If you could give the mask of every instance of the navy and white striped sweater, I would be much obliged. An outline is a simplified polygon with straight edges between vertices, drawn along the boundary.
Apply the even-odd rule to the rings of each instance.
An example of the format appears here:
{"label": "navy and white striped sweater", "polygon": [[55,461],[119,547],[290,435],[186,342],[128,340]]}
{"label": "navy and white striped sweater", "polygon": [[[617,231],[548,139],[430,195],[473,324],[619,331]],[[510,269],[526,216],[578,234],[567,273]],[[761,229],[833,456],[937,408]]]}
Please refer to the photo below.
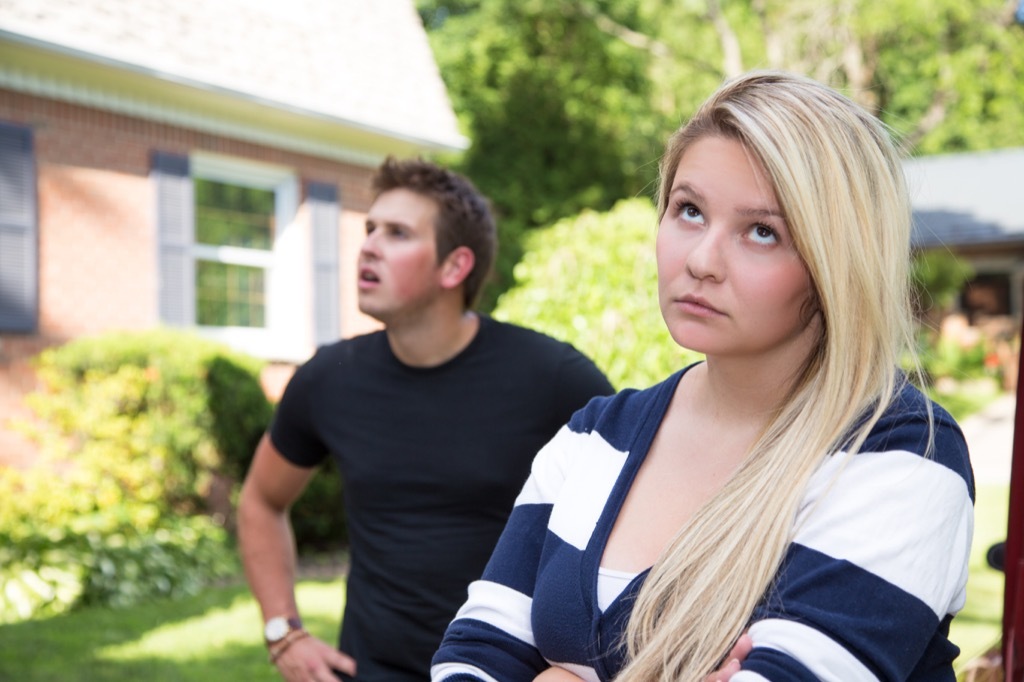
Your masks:
{"label": "navy and white striped sweater", "polygon": [[[768,598],[755,610],[750,631],[756,647],[732,682],[827,680],[850,682],[881,680],[952,681],[957,648],[946,639],[951,618],[964,604],[968,560],[972,537],[974,485],[965,440],[947,412],[935,405],[934,452],[924,459],[928,435],[925,396],[908,385],[871,433],[860,452],[840,470],[843,453],[829,458],[810,481],[797,518],[797,531]],[[631,479],[645,457],[682,372],[654,387],[591,400],[541,451],[482,578],[470,585],[468,599],[450,625],[432,664],[433,681],[527,682],[554,663],[589,681],[611,681],[623,665],[622,637],[632,603],[647,573],[641,573],[603,613],[597,604],[597,575],[601,556]],[[838,484],[828,487],[839,470]]]}

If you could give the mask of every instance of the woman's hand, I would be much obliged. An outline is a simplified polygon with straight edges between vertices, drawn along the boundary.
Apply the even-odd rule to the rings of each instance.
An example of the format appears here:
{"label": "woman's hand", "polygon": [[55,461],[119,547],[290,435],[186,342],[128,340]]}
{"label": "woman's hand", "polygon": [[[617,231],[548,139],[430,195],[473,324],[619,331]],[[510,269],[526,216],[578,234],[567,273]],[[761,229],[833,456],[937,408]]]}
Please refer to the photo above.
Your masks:
{"label": "woman's hand", "polygon": [[555,666],[547,669],[534,678],[534,682],[581,682],[581,678],[562,668]]}
{"label": "woman's hand", "polygon": [[[741,663],[749,654],[753,647],[752,638],[744,632],[730,651],[725,663],[716,671],[705,678],[704,682],[728,682],[732,676],[740,671]],[[581,682],[581,678],[562,668],[556,666],[547,669],[534,678],[534,682]]]}
{"label": "woman's hand", "polygon": [[705,678],[704,682],[728,682],[734,675],[740,671],[741,663],[749,654],[754,646],[751,637],[745,632],[737,641],[729,653],[724,664],[716,671]]}

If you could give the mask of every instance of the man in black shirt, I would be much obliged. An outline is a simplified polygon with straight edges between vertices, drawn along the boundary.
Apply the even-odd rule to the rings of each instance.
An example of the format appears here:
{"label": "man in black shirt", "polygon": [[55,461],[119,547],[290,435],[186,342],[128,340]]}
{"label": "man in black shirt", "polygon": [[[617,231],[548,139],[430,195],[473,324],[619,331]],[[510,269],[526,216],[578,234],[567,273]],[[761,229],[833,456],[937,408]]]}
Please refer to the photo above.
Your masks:
{"label": "man in black shirt", "polygon": [[[359,255],[359,308],[383,323],[384,330],[324,346],[295,373],[257,450],[239,504],[239,532],[246,575],[266,621],[265,635],[275,664],[288,682],[335,679],[332,669],[348,680],[397,682],[429,679],[429,661],[466,594],[467,585],[481,574],[538,450],[593,396],[612,394],[613,388],[593,363],[571,346],[531,330],[490,319],[471,310],[494,259],[497,232],[487,202],[465,178],[426,162],[386,160],[375,177],[376,198],[367,215],[365,240]],[[294,597],[295,555],[287,513],[321,463],[333,456],[342,477],[352,558],[339,649],[310,636],[302,629]]]}

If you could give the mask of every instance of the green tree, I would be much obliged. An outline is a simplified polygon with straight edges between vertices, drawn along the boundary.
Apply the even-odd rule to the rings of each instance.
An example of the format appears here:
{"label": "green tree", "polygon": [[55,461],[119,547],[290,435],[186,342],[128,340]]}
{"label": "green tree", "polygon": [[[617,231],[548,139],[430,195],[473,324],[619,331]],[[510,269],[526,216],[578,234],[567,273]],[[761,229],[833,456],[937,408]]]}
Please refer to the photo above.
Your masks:
{"label": "green tree", "polygon": [[777,68],[803,73],[842,90],[884,120],[916,155],[1024,145],[1024,28],[1013,23],[1014,0],[696,0],[419,0],[418,5],[455,108],[473,145],[463,157],[451,161],[493,199],[503,224],[498,284],[488,292],[488,302],[512,282],[511,270],[520,257],[523,230],[552,223],[585,207],[603,211],[619,198],[650,194],[663,141],[722,80],[751,68]]}
{"label": "green tree", "polygon": [[[649,105],[648,55],[600,29],[594,19],[597,3],[578,2],[552,3],[541,0],[502,0],[447,2],[440,0],[421,0],[419,5],[438,62],[461,122],[473,145],[455,164],[491,198],[499,215],[502,246],[497,269],[498,285],[488,300],[511,282],[511,269],[520,256],[519,239],[524,230],[547,224],[585,208],[606,209],[619,199],[640,192],[652,180],[665,129],[654,117]],[[614,3],[628,19],[631,3]]]}
{"label": "green tree", "polygon": [[939,321],[947,314],[965,285],[974,275],[973,267],[968,263],[959,259],[951,253],[941,248],[919,253],[914,256],[912,275],[916,301],[917,313],[927,332],[933,337],[937,336]]}
{"label": "green tree", "polygon": [[526,324],[571,343],[592,358],[617,388],[648,387],[701,356],[677,345],[668,332],[660,312],[657,289],[657,271],[654,245],[658,221],[655,207],[646,199],[631,199],[618,202],[610,212],[602,213],[587,210],[571,218],[563,219],[549,229],[533,231],[527,237],[527,254],[516,267],[516,285],[502,296],[493,315],[500,319]]}
{"label": "green tree", "polygon": [[650,28],[647,43],[655,57],[651,73],[658,101],[674,106],[684,118],[716,82],[751,68],[778,68],[802,73],[841,89],[884,120],[904,138],[909,148],[918,154],[989,149],[1024,144],[1024,52],[1024,30],[1012,21],[1017,0],[885,0],[689,0],[682,2],[651,0],[643,4],[642,23]]}

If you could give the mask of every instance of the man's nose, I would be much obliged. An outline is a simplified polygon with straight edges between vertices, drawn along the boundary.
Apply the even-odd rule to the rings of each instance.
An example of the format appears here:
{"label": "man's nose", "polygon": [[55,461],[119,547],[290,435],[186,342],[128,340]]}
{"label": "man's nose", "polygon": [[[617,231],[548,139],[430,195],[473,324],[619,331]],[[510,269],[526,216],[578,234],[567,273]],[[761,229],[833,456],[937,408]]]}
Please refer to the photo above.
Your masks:
{"label": "man's nose", "polygon": [[379,230],[375,230],[366,234],[360,248],[360,253],[367,255],[378,255],[378,249],[376,236],[379,232]]}

